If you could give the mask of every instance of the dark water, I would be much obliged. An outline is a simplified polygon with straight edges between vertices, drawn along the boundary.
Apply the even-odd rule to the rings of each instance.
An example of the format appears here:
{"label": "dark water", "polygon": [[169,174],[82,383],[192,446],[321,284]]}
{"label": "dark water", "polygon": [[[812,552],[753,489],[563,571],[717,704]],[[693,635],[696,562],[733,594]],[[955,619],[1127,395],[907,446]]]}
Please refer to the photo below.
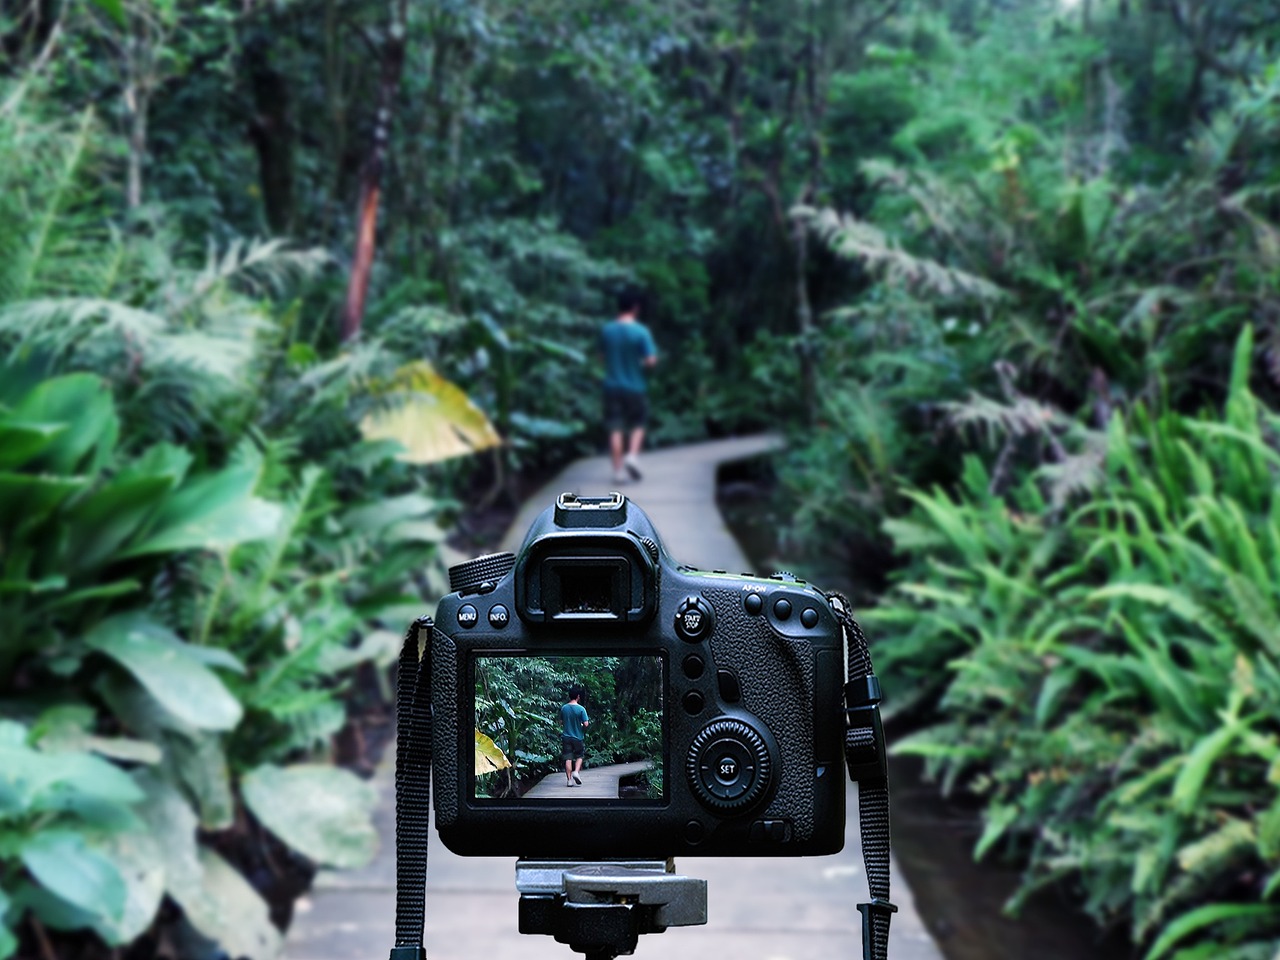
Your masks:
{"label": "dark water", "polygon": [[[1046,891],[1026,904],[1017,918],[1006,916],[1003,908],[1018,886],[1019,872],[1015,866],[973,861],[972,849],[982,829],[978,809],[970,804],[942,799],[936,786],[922,780],[922,763],[916,758],[891,758],[893,850],[927,926],[949,960],[1129,960],[1134,955],[1122,930],[1104,939],[1091,920],[1072,906],[1063,892]],[[721,474],[718,502],[725,520],[758,571],[768,572],[779,564],[777,534],[785,508],[780,505],[768,467],[758,463],[733,466]],[[846,585],[832,583],[823,585],[838,589]]]}

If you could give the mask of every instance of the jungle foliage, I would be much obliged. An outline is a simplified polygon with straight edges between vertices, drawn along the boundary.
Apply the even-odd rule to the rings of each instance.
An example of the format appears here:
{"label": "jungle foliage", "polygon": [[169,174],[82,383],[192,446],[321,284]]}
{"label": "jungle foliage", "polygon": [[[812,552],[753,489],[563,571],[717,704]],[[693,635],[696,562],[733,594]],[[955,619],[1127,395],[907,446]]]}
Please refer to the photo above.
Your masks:
{"label": "jungle foliage", "polygon": [[[593,338],[619,287],[640,285],[663,360],[652,377],[656,443],[779,427],[793,440],[780,465],[788,552],[824,583],[850,582],[867,606],[893,709],[927,728],[900,748],[926,754],[946,789],[972,792],[988,805],[977,852],[1026,864],[1025,894],[1052,883],[1106,925],[1124,924],[1149,957],[1273,957],[1280,941],[1275,640],[1280,634],[1277,403],[1280,399],[1280,21],[1270,0],[633,0],[387,0],[23,0],[0,13],[0,754],[0,956],[116,946],[139,958],[165,939],[196,955],[270,956],[279,940],[262,900],[273,855],[344,864],[368,852],[360,783],[325,766],[364,664],[387,665],[399,630],[440,591],[440,542],[460,503],[509,495],[512,473],[540,470],[598,445]],[[516,741],[560,692],[532,705],[490,690],[491,734],[517,763],[554,763]],[[616,735],[621,758],[654,726]]]}

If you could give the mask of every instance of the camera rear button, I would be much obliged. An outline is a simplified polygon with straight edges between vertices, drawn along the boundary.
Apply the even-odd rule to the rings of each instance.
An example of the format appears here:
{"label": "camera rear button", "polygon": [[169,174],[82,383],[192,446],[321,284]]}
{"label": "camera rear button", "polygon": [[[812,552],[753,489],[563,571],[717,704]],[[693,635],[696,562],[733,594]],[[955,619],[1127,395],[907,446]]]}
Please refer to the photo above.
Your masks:
{"label": "camera rear button", "polygon": [[697,679],[702,676],[705,666],[703,659],[695,654],[691,654],[684,659],[683,664],[683,669],[686,676],[691,679]]}
{"label": "camera rear button", "polygon": [[801,621],[804,627],[809,628],[815,627],[819,621],[819,615],[817,610],[812,607],[808,607],[801,613]]}
{"label": "camera rear button", "polygon": [[762,612],[764,604],[763,597],[757,593],[748,593],[744,599],[744,608],[748,614],[757,615]]}
{"label": "camera rear button", "polygon": [[471,604],[465,604],[457,609],[457,621],[460,626],[467,629],[473,628],[478,623],[478,612],[475,606]]}
{"label": "camera rear button", "polygon": [[704,697],[697,691],[690,691],[684,697],[682,703],[686,712],[691,715],[696,715],[702,711],[705,705]]}
{"label": "camera rear button", "polygon": [[509,624],[509,613],[506,607],[501,604],[495,604],[488,612],[488,621],[491,627],[498,629],[503,629]]}
{"label": "camera rear button", "polygon": [[783,598],[777,600],[773,606],[773,611],[776,617],[780,620],[788,620],[792,611],[792,605],[787,599]]}

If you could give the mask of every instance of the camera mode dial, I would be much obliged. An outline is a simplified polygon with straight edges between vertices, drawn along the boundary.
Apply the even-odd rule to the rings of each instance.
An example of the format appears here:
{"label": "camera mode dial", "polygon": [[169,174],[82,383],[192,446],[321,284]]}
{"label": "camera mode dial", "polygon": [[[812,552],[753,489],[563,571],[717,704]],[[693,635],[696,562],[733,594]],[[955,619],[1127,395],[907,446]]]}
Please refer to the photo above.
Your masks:
{"label": "camera mode dial", "polygon": [[514,567],[516,558],[513,553],[506,552],[486,555],[449,567],[450,591],[463,593],[480,592],[485,584],[495,582],[500,579]]}
{"label": "camera mode dial", "polygon": [[752,727],[743,721],[731,718],[721,718],[710,723],[699,732],[692,743],[686,763],[686,773],[692,789],[701,803],[716,813],[743,813],[762,799],[769,785],[772,773],[772,765],[768,749],[762,736]]}

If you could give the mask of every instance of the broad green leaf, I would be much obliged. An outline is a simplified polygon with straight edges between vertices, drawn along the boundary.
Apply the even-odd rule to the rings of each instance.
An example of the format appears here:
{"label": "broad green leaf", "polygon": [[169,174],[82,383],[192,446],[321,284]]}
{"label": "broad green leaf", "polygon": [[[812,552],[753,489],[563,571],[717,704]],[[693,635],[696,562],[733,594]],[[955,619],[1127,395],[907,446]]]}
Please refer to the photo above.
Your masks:
{"label": "broad green leaf", "polygon": [[198,853],[197,830],[201,825],[195,811],[176,786],[153,771],[144,771],[135,774],[136,783],[145,795],[145,801],[139,805],[139,816],[159,845],[158,859],[162,867],[165,888],[179,904],[200,894],[202,873]]}
{"label": "broad green leaf", "polygon": [[477,776],[498,771],[510,767],[511,763],[503,752],[492,739],[476,728],[475,733],[475,746],[474,771]]}
{"label": "broad green leaf", "polygon": [[289,846],[318,863],[343,868],[359,867],[371,860],[377,849],[377,835],[369,819],[378,796],[372,786],[345,770],[322,765],[296,765],[284,768],[265,764],[249,772],[242,781],[242,792],[247,806],[264,826]]}
{"label": "broad green leaf", "polygon": [[209,831],[229,828],[235,822],[235,803],[226,756],[221,739],[217,734],[194,731],[189,737],[176,733],[167,736],[177,773],[198,805],[201,826]]}
{"label": "broad green leaf", "polygon": [[70,477],[45,474],[23,474],[0,471],[0,524],[10,519],[30,527],[42,522],[73,494],[87,486],[88,480],[83,477]]}
{"label": "broad green leaf", "polygon": [[283,518],[283,507],[253,496],[252,492],[258,481],[259,469],[256,465],[245,464],[227,468],[217,473],[190,480],[168,497],[158,512],[149,530],[139,542],[128,547],[119,555],[126,557],[186,550],[203,550],[226,553],[239,544],[267,539],[275,534]]}
{"label": "broad green leaf", "polygon": [[120,917],[103,917],[94,926],[105,942],[113,946],[130,942],[143,933],[152,923],[165,891],[165,878],[160,840],[148,830],[139,829],[90,836],[86,838],[90,848],[112,864],[125,886],[125,899]]}
{"label": "broad green leaf", "polygon": [[47,753],[35,750],[22,743],[16,743],[0,740],[0,812],[38,812],[77,811],[92,818],[99,814],[110,815],[112,810],[120,811],[142,798],[130,779],[120,768],[101,758],[84,753]]}
{"label": "broad green leaf", "polygon": [[114,449],[119,427],[110,390],[104,380],[92,374],[78,373],[41,381],[13,410],[18,419],[43,423],[62,423],[66,425],[39,456],[38,463],[48,471],[61,474],[71,473],[81,466],[87,454],[98,448],[93,462],[87,465],[91,471]]}
{"label": "broad green leaf", "polygon": [[67,555],[76,570],[89,569],[109,559],[143,524],[157,509],[163,498],[179,480],[181,475],[170,471],[151,473],[143,471],[136,464],[80,500],[68,514],[70,541]]}
{"label": "broad green leaf", "polygon": [[69,830],[47,829],[38,833],[23,845],[20,856],[24,865],[44,888],[65,902],[104,922],[120,923],[123,919],[127,895],[126,884],[114,864],[89,847],[82,835]]}
{"label": "broad green leaf", "polygon": [[20,468],[47,448],[55,438],[68,429],[67,423],[36,423],[11,420],[0,420],[0,469],[13,469]]}
{"label": "broad green leaf", "polygon": [[374,392],[382,393],[391,406],[368,415],[361,421],[360,428],[365,441],[395,440],[404,448],[397,458],[410,463],[427,464],[469,454],[501,444],[501,438],[483,413],[460,388],[442,377],[426,362],[419,361],[402,366],[388,382],[378,386]]}
{"label": "broad green leaf", "polygon": [[110,618],[96,625],[83,639],[86,645],[111,657],[128,670],[174,716],[198,729],[225,730],[233,728],[241,719],[242,709],[239,702],[183,641],[166,628],[141,614],[125,614]]}
{"label": "broad green leaf", "polygon": [[381,532],[403,521],[420,519],[435,510],[437,502],[420,494],[413,493],[387,498],[378,498],[369,503],[346,511],[341,518],[342,525],[350,530],[373,534]]}
{"label": "broad green leaf", "polygon": [[199,884],[179,890],[170,888],[170,893],[183,909],[189,922],[201,933],[219,943],[226,956],[246,960],[276,960],[281,948],[281,936],[271,922],[267,905],[243,876],[215,852],[206,847],[200,847],[198,852],[200,871]]}

